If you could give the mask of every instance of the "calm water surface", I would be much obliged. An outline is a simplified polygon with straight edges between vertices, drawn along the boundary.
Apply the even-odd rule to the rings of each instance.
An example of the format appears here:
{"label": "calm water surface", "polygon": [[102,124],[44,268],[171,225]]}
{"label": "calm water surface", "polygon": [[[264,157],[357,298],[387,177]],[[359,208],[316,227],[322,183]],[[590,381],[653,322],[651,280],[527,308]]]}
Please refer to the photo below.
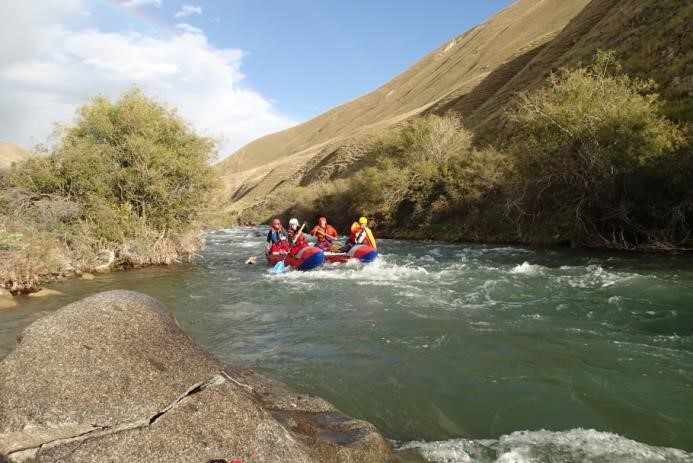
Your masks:
{"label": "calm water surface", "polygon": [[692,258],[586,252],[563,249],[539,249],[382,240],[382,255],[374,264],[329,266],[319,271],[272,275],[264,265],[247,266],[244,259],[262,253],[263,228],[210,231],[203,257],[197,264],[100,275],[93,281],[70,281],[52,286],[69,295],[45,300],[22,299],[22,307],[0,312],[0,358],[12,351],[15,336],[31,321],[67,303],[104,289],[124,288],[145,292],[169,304],[183,327],[195,341],[229,363],[255,367],[303,391],[323,396],[348,414],[369,420],[400,447],[416,449],[430,461],[693,461],[693,262]]}

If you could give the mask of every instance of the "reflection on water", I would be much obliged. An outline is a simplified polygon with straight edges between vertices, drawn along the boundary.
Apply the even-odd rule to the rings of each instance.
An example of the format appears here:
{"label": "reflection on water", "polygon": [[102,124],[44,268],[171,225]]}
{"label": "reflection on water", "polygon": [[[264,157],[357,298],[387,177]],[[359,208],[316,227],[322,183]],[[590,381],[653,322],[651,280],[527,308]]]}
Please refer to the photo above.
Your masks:
{"label": "reflection on water", "polygon": [[596,451],[587,458],[614,461],[614,454],[598,455],[601,449],[621,449],[627,461],[652,461],[647,452],[662,452],[666,461],[690,461],[692,455],[663,449],[668,446],[692,452],[693,380],[693,262],[688,257],[660,257],[567,250],[415,242],[383,241],[381,257],[372,264],[330,265],[318,271],[271,274],[265,265],[244,265],[247,256],[262,254],[264,230],[243,228],[210,232],[203,260],[195,264],[100,275],[93,281],[74,280],[54,286],[69,295],[45,300],[22,299],[22,307],[0,312],[0,357],[13,348],[14,338],[27,323],[71,301],[100,290],[122,288],[146,292],[169,305],[192,338],[227,362],[257,367],[305,391],[323,396],[349,414],[370,420],[392,439],[417,447],[432,461],[492,461],[509,452],[520,456],[515,461],[531,461],[532,451],[549,459],[548,442],[555,442],[556,459],[576,459],[574,451]]}

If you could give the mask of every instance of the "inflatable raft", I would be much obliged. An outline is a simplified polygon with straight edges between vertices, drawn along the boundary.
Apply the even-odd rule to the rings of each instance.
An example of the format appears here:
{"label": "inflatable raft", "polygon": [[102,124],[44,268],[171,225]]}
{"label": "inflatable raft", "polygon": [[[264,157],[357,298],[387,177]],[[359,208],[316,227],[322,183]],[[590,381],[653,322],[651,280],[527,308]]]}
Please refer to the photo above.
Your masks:
{"label": "inflatable raft", "polygon": [[325,262],[334,263],[345,263],[352,259],[358,260],[364,263],[372,262],[378,255],[378,250],[368,245],[359,244],[353,246],[347,253],[333,252],[324,252],[324,258]]}
{"label": "inflatable raft", "polygon": [[[266,254],[267,261],[270,266],[273,266],[277,263],[283,260],[286,266],[290,266],[300,270],[311,270],[321,266],[325,260],[325,254],[321,249],[314,246],[309,246],[301,249],[294,255],[288,255],[281,253]],[[284,260],[285,255],[286,259]]]}

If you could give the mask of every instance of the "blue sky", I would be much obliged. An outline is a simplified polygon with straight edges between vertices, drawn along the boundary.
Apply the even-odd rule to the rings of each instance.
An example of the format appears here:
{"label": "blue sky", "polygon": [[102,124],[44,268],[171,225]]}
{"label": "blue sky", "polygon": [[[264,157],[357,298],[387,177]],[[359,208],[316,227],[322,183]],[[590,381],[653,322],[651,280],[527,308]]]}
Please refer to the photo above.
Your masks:
{"label": "blue sky", "polygon": [[220,138],[220,158],[255,138],[304,121],[328,109],[377,88],[439,46],[484,20],[512,2],[508,0],[449,1],[377,0],[234,0],[220,1],[134,0],[43,0],[39,2],[1,2],[0,12],[9,26],[0,31],[0,41],[18,46],[0,48],[0,139],[30,146],[45,141],[54,121],[70,121],[76,107],[98,92],[114,97],[132,84],[140,85],[146,93],[175,106],[201,133]]}

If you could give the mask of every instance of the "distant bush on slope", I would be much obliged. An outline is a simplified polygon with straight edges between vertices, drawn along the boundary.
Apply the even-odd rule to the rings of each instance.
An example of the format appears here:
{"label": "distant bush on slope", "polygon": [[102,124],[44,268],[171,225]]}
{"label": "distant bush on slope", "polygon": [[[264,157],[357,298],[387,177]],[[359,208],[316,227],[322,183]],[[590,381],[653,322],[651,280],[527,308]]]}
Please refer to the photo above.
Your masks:
{"label": "distant bush on slope", "polygon": [[[486,208],[486,195],[496,190],[506,170],[503,166],[507,163],[502,154],[491,148],[478,149],[471,146],[472,134],[464,128],[458,115],[450,114],[445,116],[429,115],[414,119],[400,127],[385,133],[368,147],[366,167],[353,174],[349,180],[335,182],[331,185],[301,189],[290,194],[305,202],[292,207],[285,213],[306,216],[326,213],[335,224],[345,230],[355,217],[366,215],[379,230],[395,236],[427,237],[431,235],[453,239],[460,238],[460,232],[451,224],[461,215],[466,216],[480,208]],[[311,190],[321,192],[309,201]]]}
{"label": "distant bush on slope", "polygon": [[218,182],[209,164],[216,148],[213,141],[199,136],[174,111],[148,98],[138,88],[125,92],[114,104],[101,95],[79,109],[76,125],[61,130],[61,139],[50,156],[33,158],[17,166],[0,181],[0,220],[6,236],[22,235],[22,245],[4,258],[5,265],[0,267],[4,285],[10,286],[22,279],[15,268],[7,268],[10,261],[24,265],[31,259],[34,239],[40,239],[56,258],[42,266],[39,258],[29,266],[39,273],[59,272],[65,268],[92,269],[104,260],[104,255],[114,258],[117,265],[167,264],[189,255],[200,247],[198,220]]}

